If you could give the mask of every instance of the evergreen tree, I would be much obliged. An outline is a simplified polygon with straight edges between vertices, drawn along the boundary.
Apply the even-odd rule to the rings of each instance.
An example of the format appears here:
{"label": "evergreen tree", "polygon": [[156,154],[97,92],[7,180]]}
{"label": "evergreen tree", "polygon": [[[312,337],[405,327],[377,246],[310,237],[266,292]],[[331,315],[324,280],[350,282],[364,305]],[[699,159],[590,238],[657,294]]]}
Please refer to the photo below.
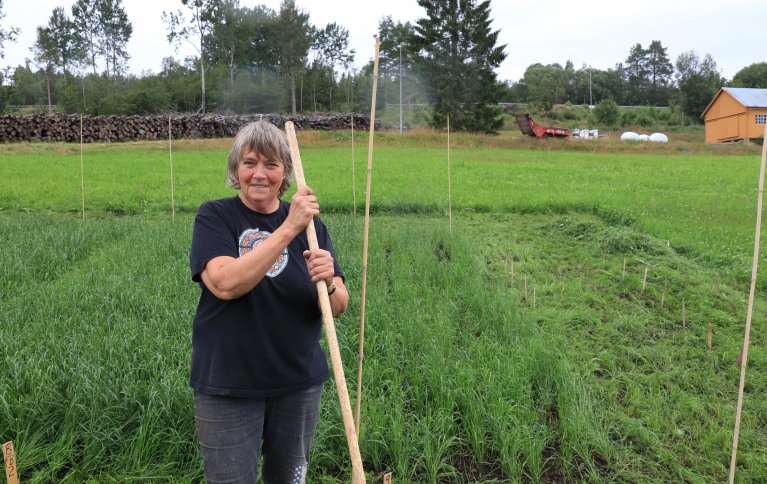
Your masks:
{"label": "evergreen tree", "polygon": [[420,54],[417,63],[418,69],[430,83],[430,92],[433,98],[434,111],[431,122],[434,127],[444,127],[449,115],[452,129],[495,133],[502,124],[498,103],[503,90],[494,71],[506,57],[503,46],[496,46],[499,31],[491,31],[490,0],[418,0],[418,4],[426,10],[427,17],[418,20],[416,25],[415,48]]}
{"label": "evergreen tree", "polygon": [[647,100],[647,94],[646,89],[650,83],[649,80],[649,74],[648,55],[646,50],[642,48],[640,43],[633,45],[625,62],[624,70],[625,80],[628,88],[627,99],[628,102],[635,105],[644,104]]}

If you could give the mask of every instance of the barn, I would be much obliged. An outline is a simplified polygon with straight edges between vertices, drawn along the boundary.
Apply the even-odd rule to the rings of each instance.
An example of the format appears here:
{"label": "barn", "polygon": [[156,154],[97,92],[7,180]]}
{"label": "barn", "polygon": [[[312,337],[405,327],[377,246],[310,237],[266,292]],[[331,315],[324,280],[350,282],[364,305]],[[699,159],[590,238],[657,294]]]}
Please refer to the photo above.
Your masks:
{"label": "barn", "polygon": [[767,89],[722,87],[701,115],[705,123],[705,135],[706,143],[719,143],[746,140],[753,138],[763,138],[767,116]]}

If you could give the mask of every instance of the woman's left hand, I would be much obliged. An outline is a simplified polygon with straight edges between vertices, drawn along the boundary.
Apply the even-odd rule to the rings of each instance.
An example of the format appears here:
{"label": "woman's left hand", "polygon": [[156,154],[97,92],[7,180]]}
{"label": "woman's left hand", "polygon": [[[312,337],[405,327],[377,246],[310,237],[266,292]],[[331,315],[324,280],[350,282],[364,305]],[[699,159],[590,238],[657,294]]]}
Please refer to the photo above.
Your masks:
{"label": "woman's left hand", "polygon": [[307,261],[307,265],[312,282],[316,283],[321,280],[325,280],[329,287],[333,283],[333,278],[335,274],[333,257],[329,251],[322,249],[318,249],[314,250],[304,250],[303,255]]}

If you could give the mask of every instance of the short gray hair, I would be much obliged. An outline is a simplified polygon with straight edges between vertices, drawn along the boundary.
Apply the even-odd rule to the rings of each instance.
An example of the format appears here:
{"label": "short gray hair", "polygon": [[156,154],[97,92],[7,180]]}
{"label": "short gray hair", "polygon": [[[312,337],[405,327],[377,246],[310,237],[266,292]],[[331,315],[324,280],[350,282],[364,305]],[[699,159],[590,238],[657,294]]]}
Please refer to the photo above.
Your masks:
{"label": "short gray hair", "polygon": [[242,156],[252,151],[265,156],[271,160],[282,162],[284,169],[283,180],[277,197],[281,198],[291,185],[293,167],[290,149],[285,133],[274,125],[265,121],[256,121],[243,126],[238,132],[228,156],[227,167],[227,186],[237,189],[241,189],[238,177],[238,164]]}

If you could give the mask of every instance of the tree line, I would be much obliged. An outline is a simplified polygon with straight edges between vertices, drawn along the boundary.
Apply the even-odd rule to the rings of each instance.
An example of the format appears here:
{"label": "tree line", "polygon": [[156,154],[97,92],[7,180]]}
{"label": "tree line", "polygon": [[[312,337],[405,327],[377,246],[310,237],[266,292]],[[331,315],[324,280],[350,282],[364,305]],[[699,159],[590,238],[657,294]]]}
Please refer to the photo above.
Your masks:
{"label": "tree line", "polygon": [[[170,112],[213,112],[241,114],[259,112],[366,112],[371,97],[373,60],[358,70],[351,66],[355,51],[349,47],[349,30],[334,22],[324,26],[316,26],[294,0],[283,0],[277,11],[261,5],[246,8],[237,0],[182,0],[178,10],[162,12],[167,42],[176,46],[187,42],[195,48],[197,54],[184,59],[165,58],[159,73],[127,74],[127,45],[134,29],[121,0],[76,0],[69,13],[61,6],[53,9],[46,24],[38,27],[32,58],[23,65],[4,71],[0,93],[0,111],[11,105],[47,105],[65,113],[106,114],[148,114]],[[499,102],[528,103],[546,111],[556,104],[595,104],[608,101],[617,105],[670,106],[696,120],[718,89],[726,83],[712,57],[691,51],[680,54],[673,65],[662,42],[654,40],[645,48],[639,43],[632,46],[625,61],[609,69],[575,68],[572,62],[530,65],[520,80],[500,82],[495,71],[506,57],[505,45],[498,45],[498,32],[491,29],[490,0],[417,0],[427,14],[413,23],[395,21],[389,16],[379,20],[380,54],[378,109],[401,102],[406,106],[429,104],[426,120],[434,127],[445,127],[449,116],[452,129],[493,132],[503,124]],[[767,87],[767,62],[744,67],[729,83],[733,87]],[[0,59],[3,54],[3,43],[14,42],[19,30],[5,26],[0,0]]]}
{"label": "tree line", "polygon": [[535,104],[545,110],[556,104],[572,103],[593,105],[606,101],[619,105],[663,107],[670,107],[696,121],[722,86],[739,87],[767,88],[767,62],[757,63],[744,67],[729,81],[723,77],[712,56],[707,53],[702,57],[693,50],[679,54],[673,65],[661,41],[653,40],[646,49],[639,43],[632,46],[625,61],[605,70],[594,69],[586,64],[576,70],[570,60],[563,66],[557,63],[545,65],[539,64],[529,65],[520,81],[507,83],[509,98],[515,101]]}

